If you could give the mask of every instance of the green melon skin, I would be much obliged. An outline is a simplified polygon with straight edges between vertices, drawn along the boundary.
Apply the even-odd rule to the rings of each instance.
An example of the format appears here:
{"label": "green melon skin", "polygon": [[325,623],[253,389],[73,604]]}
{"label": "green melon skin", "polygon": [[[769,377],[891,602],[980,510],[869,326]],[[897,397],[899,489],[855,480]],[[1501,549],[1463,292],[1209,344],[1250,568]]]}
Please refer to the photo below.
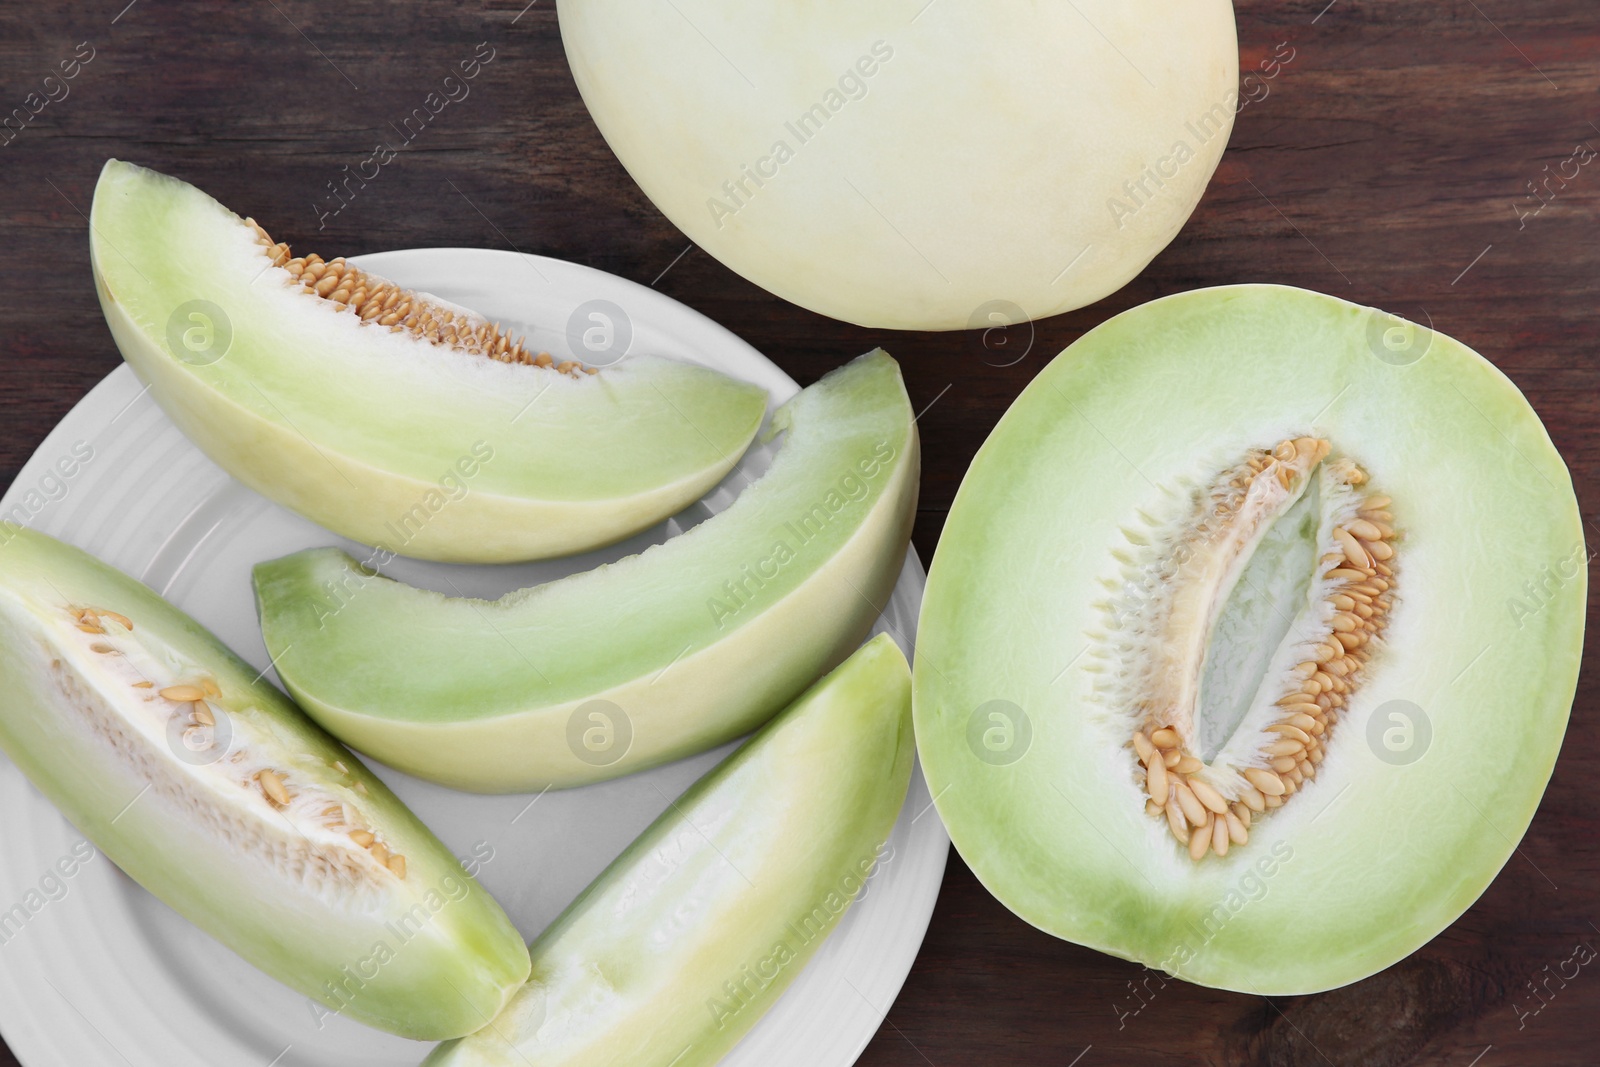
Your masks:
{"label": "green melon skin", "polygon": [[500,1016],[471,1037],[439,1046],[423,1067],[697,1067],[716,1063],[753,1026],[803,968],[876,868],[907,791],[914,755],[910,709],[910,675],[902,653],[887,635],[878,635],[678,799],[532,944],[533,976]]}
{"label": "green melon skin", "polygon": [[774,418],[787,434],[770,468],[725,511],[641,554],[490,602],[449,597],[364,573],[357,561],[335,549],[312,550],[256,565],[255,585],[262,630],[280,677],[308,713],[348,745],[409,773],[473,792],[518,792],[577,785],[624,774],[702,751],[756,728],[859,644],[885,605],[902,566],[918,495],[919,441],[897,363],[877,350],[841,367],[797,395]]}
{"label": "green melon skin", "polygon": [[102,170],[91,212],[91,257],[102,308],[117,345],[169,417],[213,460],[247,486],[339,534],[407,556],[461,562],[495,562],[562,556],[618,541],[677,512],[712,488],[735,464],[759,428],[767,404],[764,390],[702,367],[653,356],[634,356],[581,379],[521,365],[503,364],[360,323],[354,314],[297,289],[286,270],[270,266],[245,222],[197,188],[114,158]]}
{"label": "green melon skin", "polygon": [[[914,713],[922,765],[956,847],[986,887],[1019,916],[1051,934],[1206,985],[1259,994],[1305,994],[1353,982],[1397,962],[1445,928],[1485,890],[1531,822],[1560,747],[1580,665],[1587,566],[1578,508],[1566,469],[1527,400],[1492,364],[1453,339],[1332,297],[1287,287],[1245,284],[1165,297],[1114,317],[1073,344],[1038,375],[1006,414],[970,466],[940,539],[921,612]],[[1280,810],[1257,818],[1247,844],[1195,864],[1159,820],[1146,816],[1129,741],[1094,703],[1088,649],[1119,529],[1178,477],[1290,432],[1317,432],[1368,469],[1373,491],[1393,497],[1400,597],[1365,685],[1337,724],[1318,776]],[[1367,739],[1378,709],[1394,699],[1414,703],[1431,722],[1431,743],[1413,763],[1390,764]],[[985,703],[1000,700],[1021,708],[1029,724],[1008,734],[1017,751],[984,751]]]}
{"label": "green melon skin", "polygon": [[[470,1033],[501,1008],[530,972],[525,945],[507,916],[430,831],[363,765],[198,624],[143,585],[62,542],[11,524],[0,524],[0,747],[87,838],[140,885],[261,970],[335,1012],[412,1039],[440,1039]],[[277,768],[297,799],[309,788],[359,810],[409,867],[403,881],[371,863],[354,888],[318,876],[319,864],[349,851],[348,837],[293,824],[257,790],[218,776],[240,750]],[[214,677],[221,694],[210,703],[232,739],[216,762],[190,762],[149,711],[170,706],[155,691],[198,674]],[[67,607],[109,608],[133,622],[131,633],[109,624],[103,637],[78,630]],[[129,669],[155,682],[149,690],[131,687]],[[97,641],[126,650],[109,656],[90,648]]]}

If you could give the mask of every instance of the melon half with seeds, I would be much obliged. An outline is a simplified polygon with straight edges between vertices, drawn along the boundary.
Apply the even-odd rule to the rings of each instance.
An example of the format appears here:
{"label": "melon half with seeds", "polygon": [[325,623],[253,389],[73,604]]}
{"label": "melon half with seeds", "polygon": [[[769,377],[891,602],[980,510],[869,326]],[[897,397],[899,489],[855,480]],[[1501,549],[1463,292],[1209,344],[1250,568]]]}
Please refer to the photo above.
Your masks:
{"label": "melon half with seeds", "polygon": [[0,746],[46,797],[115,864],[166,904],[260,969],[334,1012],[406,1037],[435,1040],[470,1033],[498,1011],[530,972],[525,944],[503,911],[440,842],[375,775],[200,626],[147,587],[47,535],[0,523]]}
{"label": "melon half with seeds", "polygon": [[91,213],[91,254],[103,311],[120,350],[173,421],[215,461],[244,484],[344,536],[407,556],[463,562],[496,562],[571,554],[620,540],[675,513],[704,494],[730,470],[753,438],[766,410],[765,390],[703,367],[645,354],[597,368],[536,353],[476,313],[390,283],[341,260],[297,255],[190,184],[114,159],[102,170]]}
{"label": "melon half with seeds", "polygon": [[923,766],[954,843],[986,886],[1021,917],[1053,934],[1204,984],[1260,994],[1311,993],[1361,979],[1403,958],[1460,916],[1497,874],[1533,816],[1561,745],[1578,673],[1586,598],[1585,545],[1569,475],[1533,409],[1502,373],[1457,341],[1378,311],[1286,286],[1237,286],[1176,295],[1121,314],[1083,337],[1040,373],[982,447],[958,493],[932,566],[919,629],[914,715]]}

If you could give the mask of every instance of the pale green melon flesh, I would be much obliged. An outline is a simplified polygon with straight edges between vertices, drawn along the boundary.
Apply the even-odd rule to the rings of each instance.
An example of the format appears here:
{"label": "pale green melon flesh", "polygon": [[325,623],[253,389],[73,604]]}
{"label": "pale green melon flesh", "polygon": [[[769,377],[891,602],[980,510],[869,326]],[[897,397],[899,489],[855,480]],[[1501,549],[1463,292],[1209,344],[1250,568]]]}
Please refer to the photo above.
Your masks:
{"label": "pale green melon flesh", "polygon": [[901,652],[885,634],[871,641],[675,802],[534,942],[531,979],[500,1017],[469,1038],[440,1046],[426,1062],[431,1067],[691,1067],[714,1064],[746,1033],[800,972],[871,875],[906,795],[914,754],[910,717],[910,676]]}
{"label": "pale green melon flesh", "polygon": [[[369,324],[298,287],[285,269],[272,266],[250,225],[191,185],[114,159],[102,170],[91,215],[91,253],[101,305],[120,350],[173,421],[213,459],[245,484],[342,535],[418,558],[486,562],[562,555],[620,540],[680,510],[721,480],[747,447],[765,414],[765,391],[705,368],[644,354],[579,377],[473,356]],[[196,333],[198,348],[218,344],[224,319],[231,337],[220,358],[203,365],[175,356],[168,330],[191,328],[186,305],[212,320],[210,339]]]}
{"label": "pale green melon flesh", "polygon": [[[1486,888],[1531,820],[1559,750],[1578,674],[1586,584],[1584,542],[1569,476],[1541,424],[1518,390],[1486,360],[1442,334],[1399,326],[1389,316],[1316,293],[1276,286],[1237,286],[1176,295],[1121,314],[1085,336],[1046,368],[1015,403],[973,462],[944,529],[921,614],[915,690],[917,736],[926,776],[956,846],[986,886],[1021,917],[1053,934],[1208,985],[1264,994],[1306,993],[1354,981],[1400,960],[1447,926]],[[1099,704],[1093,655],[1115,547],[1167,490],[1297,433],[1324,437],[1371,473],[1371,491],[1393,497],[1398,600],[1364,684],[1334,728],[1319,774],[1281,809],[1256,818],[1247,844],[1195,863],[1159,819],[1147,816],[1124,711]],[[968,741],[973,712],[998,699],[1023,709],[1032,733],[1025,751],[999,759]],[[1431,743],[1414,762],[1385,762],[1380,735],[1393,724],[1391,700],[1415,704],[1431,725]],[[1236,597],[1227,614],[1269,634],[1271,612]],[[1255,575],[1282,592],[1293,569],[1267,558]]]}
{"label": "pale green melon flesh", "polygon": [[[269,975],[350,1018],[408,1037],[433,1040],[470,1033],[503,1005],[528,975],[529,959],[517,931],[495,901],[466,874],[444,845],[364,766],[196,623],[141,584],[65,544],[9,523],[0,526],[0,744],[33,783],[111,860],[162,901]],[[189,714],[160,690],[211,678],[221,694],[209,700],[217,759],[167,733],[170,717]],[[403,878],[350,839],[344,817],[321,818],[324,805],[348,807],[361,827],[406,859]],[[104,634],[84,632],[70,609],[97,607],[127,617],[132,631],[102,616]],[[290,797],[287,806],[274,805],[251,774],[260,767],[277,772]]]}
{"label": "pale green melon flesh", "polygon": [[[336,550],[312,550],[256,566],[255,581],[264,637],[281,679],[313,717],[348,744],[410,773],[474,791],[526,791],[611,777],[703,750],[753,729],[856,647],[882,609],[900,572],[915,507],[920,453],[913,416],[896,362],[880,350],[857,359],[798,394],[775,418],[787,434],[769,470],[723,512],[643,554],[490,602],[452,598],[362,573],[354,559]],[[571,730],[574,716],[589,722],[591,700],[601,700],[605,720],[626,719],[632,740],[603,739],[626,749],[625,756],[580,759]]]}

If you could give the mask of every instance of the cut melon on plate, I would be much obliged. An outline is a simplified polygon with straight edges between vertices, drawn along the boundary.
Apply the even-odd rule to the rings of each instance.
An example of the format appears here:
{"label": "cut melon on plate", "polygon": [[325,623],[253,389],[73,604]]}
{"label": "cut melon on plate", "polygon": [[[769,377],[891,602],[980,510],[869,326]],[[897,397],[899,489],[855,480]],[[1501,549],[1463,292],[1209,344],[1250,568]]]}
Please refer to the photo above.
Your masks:
{"label": "cut melon on plate", "polygon": [[411,293],[342,261],[290,256],[289,249],[189,184],[113,159],[102,170],[91,215],[91,256],[102,307],[118,346],[172,420],[217,463],[248,486],[339,534],[409,557],[463,562],[496,562],[566,555],[619,541],[677,512],[712,488],[735,464],[759,428],[767,404],[764,390],[701,366],[649,355],[629,355],[608,366],[586,366],[533,353],[480,316],[425,294]]}
{"label": "cut melon on plate", "polygon": [[188,616],[143,585],[70,545],[6,522],[0,534],[0,747],[80,831],[136,882],[253,965],[334,1012],[412,1039],[438,1039],[470,1033],[505,1003],[529,973],[525,945],[505,913],[450,852],[364,764],[322,732],[274,687]]}
{"label": "cut melon on plate", "polygon": [[919,447],[913,415],[896,362],[880,350],[853,361],[801,392],[776,414],[773,425],[786,434],[770,468],[723,512],[636,556],[488,602],[417,589],[371,573],[342,551],[318,548],[256,566],[255,581],[263,634],[280,678],[312,716],[348,744],[401,770],[458,788],[487,792],[530,791],[609,778],[699,752],[756,728],[859,644],[887,601],[904,560],[917,498]]}
{"label": "cut melon on plate", "polygon": [[889,855],[886,840],[906,796],[914,755],[910,716],[910,678],[904,657],[888,634],[879,634],[676,800],[534,943],[531,978],[496,1019],[470,1038],[441,1045],[425,1062],[428,1067],[603,1067],[707,1067],[720,1061],[792,984]]}

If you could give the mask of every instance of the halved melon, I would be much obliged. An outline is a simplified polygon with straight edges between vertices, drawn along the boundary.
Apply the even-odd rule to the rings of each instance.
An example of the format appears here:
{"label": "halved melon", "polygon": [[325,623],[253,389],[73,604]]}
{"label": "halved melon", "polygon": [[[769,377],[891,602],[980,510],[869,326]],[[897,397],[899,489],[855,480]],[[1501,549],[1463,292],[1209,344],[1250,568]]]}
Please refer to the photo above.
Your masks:
{"label": "halved melon", "polygon": [[1537,807],[1563,737],[1578,670],[1584,621],[1586,557],[1578,509],[1566,469],[1526,399],[1491,364],[1456,341],[1393,316],[1300,289],[1254,285],[1205,290],[1159,300],[1115,317],[1071,346],[1030,384],[980,451],[957,496],[931,570],[920,626],[914,713],[924,769],[956,846],[986,886],[1021,917],[1056,935],[1208,985],[1262,994],[1311,993],[1360,979],[1405,957],[1462,914],[1506,861]]}
{"label": "halved melon", "polygon": [[760,724],[857,646],[883,608],[902,566],[917,497],[919,447],[912,411],[895,361],[879,350],[849,363],[798,394],[774,418],[787,435],[769,470],[722,513],[637,556],[492,601],[447,597],[370,574],[343,551],[310,550],[256,566],[254,579],[263,633],[281,679],[313,717],[347,744],[412,774],[473,791],[510,792],[593,782],[682,757],[730,740]]}
{"label": "halved melon", "polygon": [[505,914],[441,843],[373,774],[200,626],[148,588],[74,548],[7,522],[0,530],[0,742],[25,775],[113,862],[162,901],[266,973],[337,1012],[405,1037],[436,1039],[469,1033],[500,1008],[529,974],[526,946]]}
{"label": "halved melon", "polygon": [[111,159],[102,171],[91,216],[91,254],[100,301],[117,345],[171,419],[217,463],[250,487],[344,536],[409,557],[487,563],[562,555],[617,541],[679,511],[722,479],[747,447],[765,414],[765,391],[703,367],[641,354],[600,369],[535,355],[480,316],[425,294],[411,293],[345,263],[298,256],[194,187],[144,168]]}
{"label": "halved melon", "polygon": [[906,796],[914,755],[910,716],[910,677],[903,655],[887,635],[878,635],[677,800],[534,942],[532,977],[499,1017],[471,1037],[441,1046],[424,1062],[430,1067],[561,1067],[692,1067],[717,1063],[765,1013],[811,958],[871,877]]}

